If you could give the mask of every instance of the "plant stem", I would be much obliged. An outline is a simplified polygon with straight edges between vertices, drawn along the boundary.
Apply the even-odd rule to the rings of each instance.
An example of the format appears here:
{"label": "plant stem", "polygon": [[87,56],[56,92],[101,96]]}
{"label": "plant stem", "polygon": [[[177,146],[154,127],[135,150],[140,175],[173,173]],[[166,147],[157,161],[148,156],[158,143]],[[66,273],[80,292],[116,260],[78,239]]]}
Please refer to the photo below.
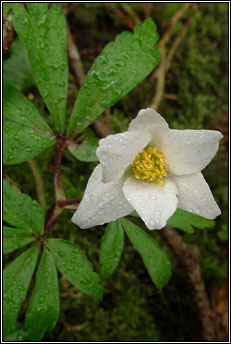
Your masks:
{"label": "plant stem", "polygon": [[117,7],[113,7],[107,4],[108,3],[103,3],[102,5],[107,8],[117,16],[128,28],[129,29],[132,31],[134,30],[134,25],[133,23],[127,15],[122,11],[118,8]]}
{"label": "plant stem", "polygon": [[61,176],[61,166],[62,154],[64,150],[66,147],[66,137],[62,136],[58,136],[56,139],[56,153],[54,171],[54,189],[55,201],[62,200],[66,200],[66,193],[64,187],[62,183]]}
{"label": "plant stem", "polygon": [[180,263],[184,268],[188,279],[190,283],[193,295],[194,301],[197,307],[200,320],[201,324],[201,335],[203,340],[211,342],[216,340],[216,337],[214,328],[214,315],[210,307],[208,296],[206,291],[200,269],[200,265],[199,260],[200,254],[199,250],[196,246],[187,244],[183,241],[181,237],[175,229],[170,227],[166,227],[161,230],[161,234],[168,243],[172,248],[174,252]]}
{"label": "plant stem", "polygon": [[3,55],[5,55],[7,51],[8,51],[16,36],[16,34],[13,27],[12,20],[13,16],[12,11],[11,9],[10,11],[5,18],[3,16],[3,42],[2,40]]}
{"label": "plant stem", "polygon": [[129,4],[125,3],[120,3],[120,5],[125,12],[130,16],[130,19],[131,17],[133,21],[137,26],[137,24],[141,24],[142,22],[137,13],[131,8]]}
{"label": "plant stem", "polygon": [[85,73],[84,69],[80,56],[78,49],[73,39],[68,22],[66,26],[67,36],[67,48],[70,61],[75,77],[77,84],[78,82],[80,86],[82,86],[85,78]]}
{"label": "plant stem", "polygon": [[78,199],[67,200],[63,200],[55,202],[60,206],[58,207],[65,207],[67,205],[79,204],[81,200],[81,198],[76,198]]}
{"label": "plant stem", "polygon": [[57,219],[65,209],[74,210],[76,210],[69,207],[70,206],[75,204],[79,204],[81,200],[81,198],[77,198],[79,199],[65,200],[60,200],[55,202],[51,208],[46,221],[44,232],[44,234],[40,239],[40,240],[43,244],[44,242],[47,238],[50,230],[53,226],[55,223]]}
{"label": "plant stem", "polygon": [[153,109],[158,110],[162,99],[164,95],[166,75],[171,67],[171,62],[180,44],[184,38],[192,22],[193,16],[189,17],[186,23],[174,41],[171,47],[167,53],[165,45],[171,37],[174,31],[173,29],[180,18],[180,14],[182,15],[184,12],[191,4],[185,4],[182,8],[182,12],[179,12],[178,16],[175,17],[175,19],[163,39],[159,42],[158,46],[160,50],[161,60],[158,68],[154,72],[151,77],[151,80],[154,80],[155,77],[156,81],[157,79],[155,96],[153,98],[151,106]]}
{"label": "plant stem", "polygon": [[44,230],[44,233],[42,237],[40,237],[40,243],[43,244],[44,244],[44,242],[47,238],[50,230],[53,226],[57,219],[61,214],[63,212],[64,208],[59,208],[61,207],[57,206],[57,203],[53,203],[55,204],[52,206],[50,211],[48,215]]}

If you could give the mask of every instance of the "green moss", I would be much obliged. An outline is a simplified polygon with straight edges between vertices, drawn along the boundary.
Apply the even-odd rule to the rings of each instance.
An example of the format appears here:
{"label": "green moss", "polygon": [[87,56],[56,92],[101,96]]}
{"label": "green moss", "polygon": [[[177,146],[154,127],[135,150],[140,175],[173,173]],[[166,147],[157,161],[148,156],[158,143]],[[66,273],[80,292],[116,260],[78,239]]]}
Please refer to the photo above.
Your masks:
{"label": "green moss", "polygon": [[204,127],[207,121],[217,121],[219,116],[227,109],[228,86],[227,79],[227,46],[228,38],[227,33],[228,17],[227,6],[223,6],[224,4],[214,3],[209,5],[203,4],[198,5],[198,10],[194,15],[185,40],[182,43],[176,54],[170,71],[167,77],[167,81],[166,92],[177,94],[177,102],[166,102],[166,113],[170,120],[173,127],[181,129],[186,128],[192,128],[196,129]]}

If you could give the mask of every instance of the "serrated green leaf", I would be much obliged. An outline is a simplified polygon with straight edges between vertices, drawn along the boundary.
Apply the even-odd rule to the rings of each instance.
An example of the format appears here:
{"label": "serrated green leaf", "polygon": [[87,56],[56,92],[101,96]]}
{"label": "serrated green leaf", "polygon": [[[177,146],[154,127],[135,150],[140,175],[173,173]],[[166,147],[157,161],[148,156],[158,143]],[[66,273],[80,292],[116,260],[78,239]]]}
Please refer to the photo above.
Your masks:
{"label": "serrated green leaf", "polygon": [[9,51],[9,57],[3,60],[3,77],[4,81],[8,84],[13,86],[19,90],[25,89],[31,87],[33,84],[33,78],[31,72],[28,58],[25,46],[23,44],[17,37],[13,42]]}
{"label": "serrated green leaf", "polygon": [[141,256],[146,267],[150,275],[152,280],[156,285],[160,289],[164,287],[168,282],[171,276],[171,264],[167,255],[161,248],[156,241],[140,228],[129,221],[125,219],[122,219],[122,223],[127,234],[130,240]]}
{"label": "serrated green leaf", "polygon": [[4,116],[3,119],[3,163],[9,165],[14,164],[18,164],[33,158],[49,147],[55,143],[55,140],[51,137],[44,135],[44,133],[37,131],[37,128],[30,127],[14,122],[10,120]]}
{"label": "serrated green leaf", "polygon": [[121,224],[118,220],[108,224],[104,235],[102,241],[100,252],[100,264],[102,265],[101,270],[101,280],[107,279],[112,273],[115,269],[119,263],[123,249],[124,243],[124,234],[123,229]]}
{"label": "serrated green leaf", "polygon": [[98,161],[96,154],[96,150],[98,146],[99,139],[97,138],[92,138],[94,139],[90,139],[89,141],[78,147],[70,146],[68,148],[72,155],[76,158],[81,161],[88,162]]}
{"label": "serrated green leaf", "polygon": [[9,252],[11,252],[22,247],[35,240],[35,237],[32,236],[31,233],[26,230],[18,228],[14,228],[5,226],[3,226],[3,254],[5,254]]}
{"label": "serrated green leaf", "polygon": [[14,3],[12,4],[13,14],[14,12],[13,21],[12,19],[15,31],[16,30],[18,35],[25,46],[26,46],[25,42],[29,40],[30,33],[31,29],[30,15],[29,14],[23,5],[18,3]]}
{"label": "serrated green leaf", "polygon": [[133,34],[129,32],[124,32],[116,37],[115,42],[110,42],[95,61],[92,66],[79,93],[72,112],[67,131],[68,135],[74,130],[79,133],[97,118],[106,109],[117,102],[121,98],[129,92],[149,74],[157,64],[159,60],[159,53],[153,46],[158,39],[158,35],[154,22],[149,18],[142,24],[136,26]]}
{"label": "serrated green leaf", "polygon": [[43,212],[38,202],[31,199],[29,195],[24,194],[16,187],[9,184],[4,178],[3,183],[3,220],[12,226],[22,229],[30,233],[36,233],[42,236],[44,229],[44,224],[45,220]]}
{"label": "serrated green leaf", "polygon": [[29,12],[32,19],[39,24],[43,23],[45,21],[48,9],[48,3],[27,3],[27,8]]}
{"label": "serrated green leaf", "polygon": [[38,256],[39,250],[38,245],[29,249],[18,257],[11,263],[7,266],[3,272],[3,332],[4,336],[8,335],[15,323],[22,303],[26,295],[34,270]]}
{"label": "serrated green leaf", "polygon": [[38,269],[36,276],[36,283],[25,319],[25,330],[29,335],[29,339],[33,341],[38,341],[42,339],[45,332],[51,330],[55,327],[59,314],[59,294],[58,285],[57,272],[53,257],[51,253],[45,247],[43,253]]}
{"label": "serrated green leaf", "polygon": [[30,14],[19,4],[15,4],[14,9],[13,25],[23,43],[24,43],[27,49],[33,75],[37,86],[52,116],[56,130],[63,133],[65,124],[66,103],[68,79],[68,69],[66,45],[66,24],[65,19],[57,4],[52,4],[47,13],[47,4],[30,3],[26,5]]}
{"label": "serrated green leaf", "polygon": [[64,240],[58,239],[48,239],[47,242],[52,254],[54,258],[55,263],[57,267],[64,276],[77,288],[86,294],[91,296],[102,297],[102,288],[100,284],[100,277],[97,273],[93,272],[93,268],[91,263],[87,258],[84,252],[80,250],[78,246],[70,242]]}
{"label": "serrated green leaf", "polygon": [[202,229],[214,227],[215,223],[213,220],[210,220],[205,218],[183,210],[179,209],[177,209],[175,213],[168,219],[167,224],[168,225],[182,230],[186,232],[191,234],[194,233],[194,228]]}
{"label": "serrated green leaf", "polygon": [[30,101],[20,92],[12,86],[8,85],[9,84],[4,84],[4,112],[6,112],[4,115],[9,119],[17,123],[27,126],[31,127],[35,127],[39,130],[48,134],[53,134],[47,123],[44,119],[41,114],[31,101]]}
{"label": "serrated green leaf", "polygon": [[16,164],[31,159],[47,148],[55,144],[55,140],[49,127],[35,106],[25,96],[12,86],[8,85],[4,85],[3,122],[3,160],[5,164]]}

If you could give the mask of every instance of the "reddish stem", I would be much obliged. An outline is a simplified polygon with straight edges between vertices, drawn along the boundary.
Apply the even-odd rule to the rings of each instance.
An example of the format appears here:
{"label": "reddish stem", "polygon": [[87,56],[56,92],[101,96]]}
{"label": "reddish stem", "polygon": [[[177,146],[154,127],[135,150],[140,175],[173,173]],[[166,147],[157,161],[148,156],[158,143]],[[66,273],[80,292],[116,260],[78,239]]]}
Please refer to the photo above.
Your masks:
{"label": "reddish stem", "polygon": [[59,215],[63,212],[64,208],[60,208],[57,204],[58,203],[54,203],[54,205],[52,206],[50,211],[47,217],[47,219],[44,230],[44,233],[42,237],[40,237],[40,240],[41,244],[44,244],[44,242],[47,238],[50,230],[52,228],[56,221]]}
{"label": "reddish stem", "polygon": [[112,6],[107,4],[108,3],[103,3],[103,6],[107,8],[111,11],[118,17],[119,17],[126,26],[132,31],[134,30],[134,25],[132,21],[118,8]]}
{"label": "reddish stem", "polygon": [[77,198],[79,199],[65,200],[57,201],[57,203],[59,206],[60,207],[65,207],[67,205],[71,205],[80,203],[81,199],[82,198]]}
{"label": "reddish stem", "polygon": [[[12,20],[12,15],[11,11],[7,14],[6,18],[3,18],[3,36],[2,45],[3,55],[5,55],[7,51],[8,51],[16,36],[16,34],[13,27]],[[4,15],[3,17],[5,17]]]}
{"label": "reddish stem", "polygon": [[5,55],[7,51],[8,51],[12,44],[16,35],[15,36],[15,31],[13,30],[9,32],[7,36],[8,37],[4,39],[3,42],[3,55]]}
{"label": "reddish stem", "polygon": [[54,213],[55,205],[56,204],[54,204],[51,209],[47,218],[47,219],[44,230],[44,239],[47,238],[49,230],[53,225],[55,221]]}

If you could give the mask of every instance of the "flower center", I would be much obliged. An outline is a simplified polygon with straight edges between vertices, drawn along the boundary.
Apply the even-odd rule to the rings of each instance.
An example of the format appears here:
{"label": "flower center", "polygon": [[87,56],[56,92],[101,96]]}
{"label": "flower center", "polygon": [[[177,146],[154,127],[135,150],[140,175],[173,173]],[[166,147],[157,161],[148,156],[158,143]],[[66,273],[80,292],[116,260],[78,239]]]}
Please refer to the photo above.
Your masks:
{"label": "flower center", "polygon": [[139,179],[149,182],[154,182],[160,184],[158,185],[163,185],[164,183],[162,179],[161,181],[162,178],[167,176],[167,168],[164,162],[164,154],[153,147],[150,147],[145,149],[137,155],[132,164],[134,173],[136,178]]}

